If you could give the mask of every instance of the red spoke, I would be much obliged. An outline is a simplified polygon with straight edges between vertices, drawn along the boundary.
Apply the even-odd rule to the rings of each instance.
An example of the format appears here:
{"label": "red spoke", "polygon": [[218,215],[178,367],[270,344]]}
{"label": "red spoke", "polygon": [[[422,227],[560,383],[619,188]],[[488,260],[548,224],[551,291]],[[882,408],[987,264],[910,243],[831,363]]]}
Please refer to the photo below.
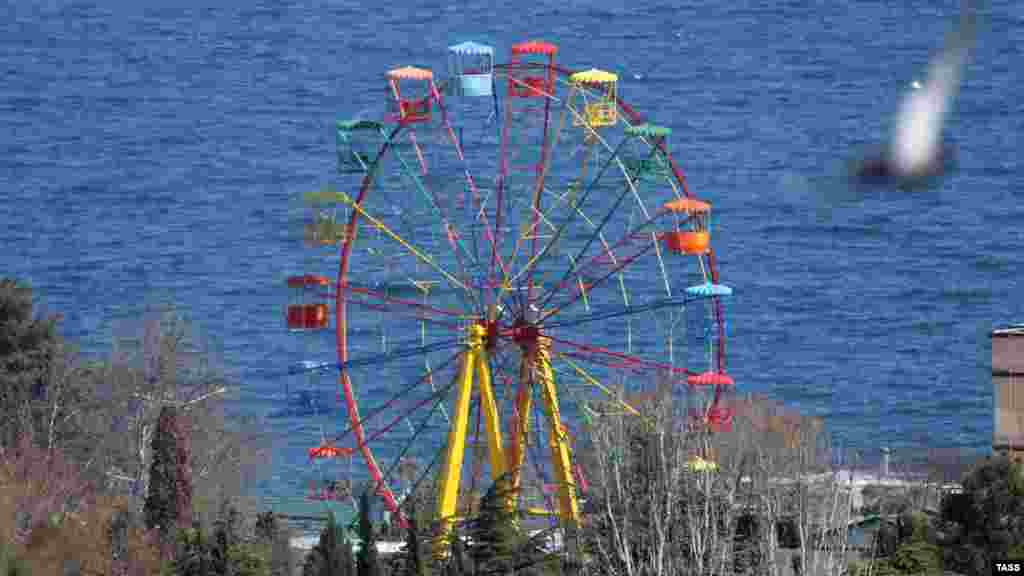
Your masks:
{"label": "red spoke", "polygon": [[[576,286],[579,279],[584,278],[584,272],[596,268],[606,268],[612,263],[615,250],[632,244],[639,238],[646,240],[651,234],[638,231],[652,224],[667,212],[663,208],[657,211],[646,221],[639,224],[616,242],[607,247],[602,244],[599,253],[576,266],[561,283],[542,296],[541,301],[546,303],[560,291],[571,285]],[[647,244],[646,248],[639,254],[635,255],[633,259],[649,249],[651,244]],[[611,274],[622,269],[621,265],[619,268],[613,268]],[[588,283],[583,283],[595,285],[599,282]],[[576,298],[582,297],[578,292]]]}
{"label": "red spoke", "polygon": [[353,286],[346,283],[343,287],[344,291],[368,296],[391,304],[395,304],[421,310],[432,313],[450,317],[460,317],[465,316],[463,312],[458,310],[444,309],[424,304],[414,300],[392,297],[383,292],[370,289]]}
{"label": "red spoke", "polygon": [[[572,347],[582,352],[591,353],[590,357],[599,356],[606,356],[619,359],[623,365],[628,365],[666,371],[673,374],[692,375],[696,373],[684,368],[665,363],[648,360],[638,356],[614,351],[604,347],[587,345],[558,338],[545,334],[545,336],[549,338],[554,342]],[[577,354],[576,357],[583,357]]]}
{"label": "red spoke", "polygon": [[[589,290],[592,290],[636,260],[650,250],[653,246],[653,242],[636,253],[628,257],[621,259],[619,264],[610,270],[604,275],[593,281],[588,283],[590,287]],[[559,313],[567,309],[580,300],[585,292],[576,290],[570,300],[563,305],[550,309],[541,320],[548,320],[554,317]],[[568,280],[555,287],[551,293],[552,296],[567,286]],[[579,276],[572,280],[574,282]]]}

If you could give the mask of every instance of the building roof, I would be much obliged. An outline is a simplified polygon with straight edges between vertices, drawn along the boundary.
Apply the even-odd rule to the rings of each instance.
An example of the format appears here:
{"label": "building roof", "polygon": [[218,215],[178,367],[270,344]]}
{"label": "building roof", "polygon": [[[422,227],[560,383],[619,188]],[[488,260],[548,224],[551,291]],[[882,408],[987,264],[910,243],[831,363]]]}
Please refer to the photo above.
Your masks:
{"label": "building roof", "polygon": [[992,338],[1001,337],[1015,337],[1024,336],[1024,324],[1013,324],[1007,327],[994,329],[991,334]]}

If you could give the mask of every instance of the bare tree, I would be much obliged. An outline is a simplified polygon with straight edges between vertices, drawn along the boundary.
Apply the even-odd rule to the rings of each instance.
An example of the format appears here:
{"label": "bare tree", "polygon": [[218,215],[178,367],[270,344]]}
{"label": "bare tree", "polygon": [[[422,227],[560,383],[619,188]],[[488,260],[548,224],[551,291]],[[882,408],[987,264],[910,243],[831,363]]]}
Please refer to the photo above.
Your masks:
{"label": "bare tree", "polygon": [[190,325],[172,309],[154,312],[146,316],[139,325],[128,326],[123,335],[115,341],[109,362],[92,373],[93,393],[99,408],[92,416],[92,432],[100,440],[108,479],[130,479],[137,507],[147,492],[151,441],[161,406],[176,406],[190,435],[195,503],[208,509],[210,518],[224,495],[237,497],[248,482],[244,475],[261,467],[269,456],[270,442],[265,432],[259,432],[255,421],[230,417],[226,404],[238,388],[231,386],[223,372],[211,359],[213,355],[210,346],[197,342]]}
{"label": "bare tree", "polygon": [[[675,409],[666,394],[632,401],[642,416],[629,415],[613,403],[598,408],[592,430],[591,489],[583,533],[588,573],[625,575],[732,574],[739,570],[759,574],[790,574],[791,557],[798,556],[803,574],[839,574],[845,567],[846,520],[849,516],[850,492],[824,460],[828,453],[822,421],[780,412],[778,406],[763,399],[747,399],[736,404],[736,416],[730,429],[712,433],[691,423],[687,415]],[[778,536],[780,525],[789,524],[798,536],[798,550],[782,554]]]}

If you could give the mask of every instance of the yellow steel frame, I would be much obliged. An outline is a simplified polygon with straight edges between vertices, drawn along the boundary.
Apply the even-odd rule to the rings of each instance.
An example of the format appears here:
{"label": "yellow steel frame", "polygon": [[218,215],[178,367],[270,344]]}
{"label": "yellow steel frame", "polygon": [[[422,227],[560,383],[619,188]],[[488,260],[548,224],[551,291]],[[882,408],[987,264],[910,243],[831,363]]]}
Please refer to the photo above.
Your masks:
{"label": "yellow steel frame", "polygon": [[496,480],[509,473],[510,489],[505,506],[514,511],[517,504],[526,443],[530,424],[529,417],[532,401],[532,384],[537,383],[549,425],[548,443],[555,479],[559,486],[559,515],[567,524],[576,525],[579,519],[575,480],[571,471],[571,457],[567,433],[562,425],[550,356],[550,339],[539,337],[527,345],[520,368],[520,380],[516,401],[516,411],[509,437],[508,450],[504,449],[500,429],[500,421],[484,344],[487,329],[479,323],[468,327],[467,344],[457,382],[458,393],[451,420],[444,463],[439,472],[436,515],[441,524],[440,532],[434,541],[434,556],[442,559],[448,555],[451,535],[457,516],[458,497],[465,452],[470,403],[475,375],[478,382],[492,477]]}
{"label": "yellow steel frame", "polygon": [[485,328],[477,324],[469,326],[467,348],[463,357],[458,383],[458,395],[452,416],[444,464],[439,473],[437,508],[437,517],[441,523],[441,532],[435,542],[435,555],[443,557],[447,554],[450,535],[456,516],[456,509],[464,455],[474,372],[479,380],[481,403],[485,423],[492,475],[497,478],[505,474],[505,458],[500,431],[500,425],[486,357],[483,351],[483,343],[486,332]]}

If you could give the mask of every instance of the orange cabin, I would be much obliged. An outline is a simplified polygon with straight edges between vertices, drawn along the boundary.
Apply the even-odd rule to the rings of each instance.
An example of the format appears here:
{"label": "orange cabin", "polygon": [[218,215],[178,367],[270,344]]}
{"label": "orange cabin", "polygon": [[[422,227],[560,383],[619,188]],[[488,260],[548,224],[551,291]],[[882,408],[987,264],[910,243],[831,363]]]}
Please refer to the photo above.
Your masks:
{"label": "orange cabin", "polygon": [[321,297],[320,290],[329,285],[328,279],[322,276],[304,275],[287,278],[287,284],[292,294],[291,300],[287,307],[287,324],[289,330],[313,330],[327,328],[329,313],[327,304],[322,302],[310,302]]}
{"label": "orange cabin", "polygon": [[710,235],[708,224],[710,215],[710,203],[691,198],[680,198],[663,205],[665,210],[674,214],[677,221],[675,230],[663,233],[662,238],[668,251],[681,254],[698,255],[707,253],[709,249]]}

